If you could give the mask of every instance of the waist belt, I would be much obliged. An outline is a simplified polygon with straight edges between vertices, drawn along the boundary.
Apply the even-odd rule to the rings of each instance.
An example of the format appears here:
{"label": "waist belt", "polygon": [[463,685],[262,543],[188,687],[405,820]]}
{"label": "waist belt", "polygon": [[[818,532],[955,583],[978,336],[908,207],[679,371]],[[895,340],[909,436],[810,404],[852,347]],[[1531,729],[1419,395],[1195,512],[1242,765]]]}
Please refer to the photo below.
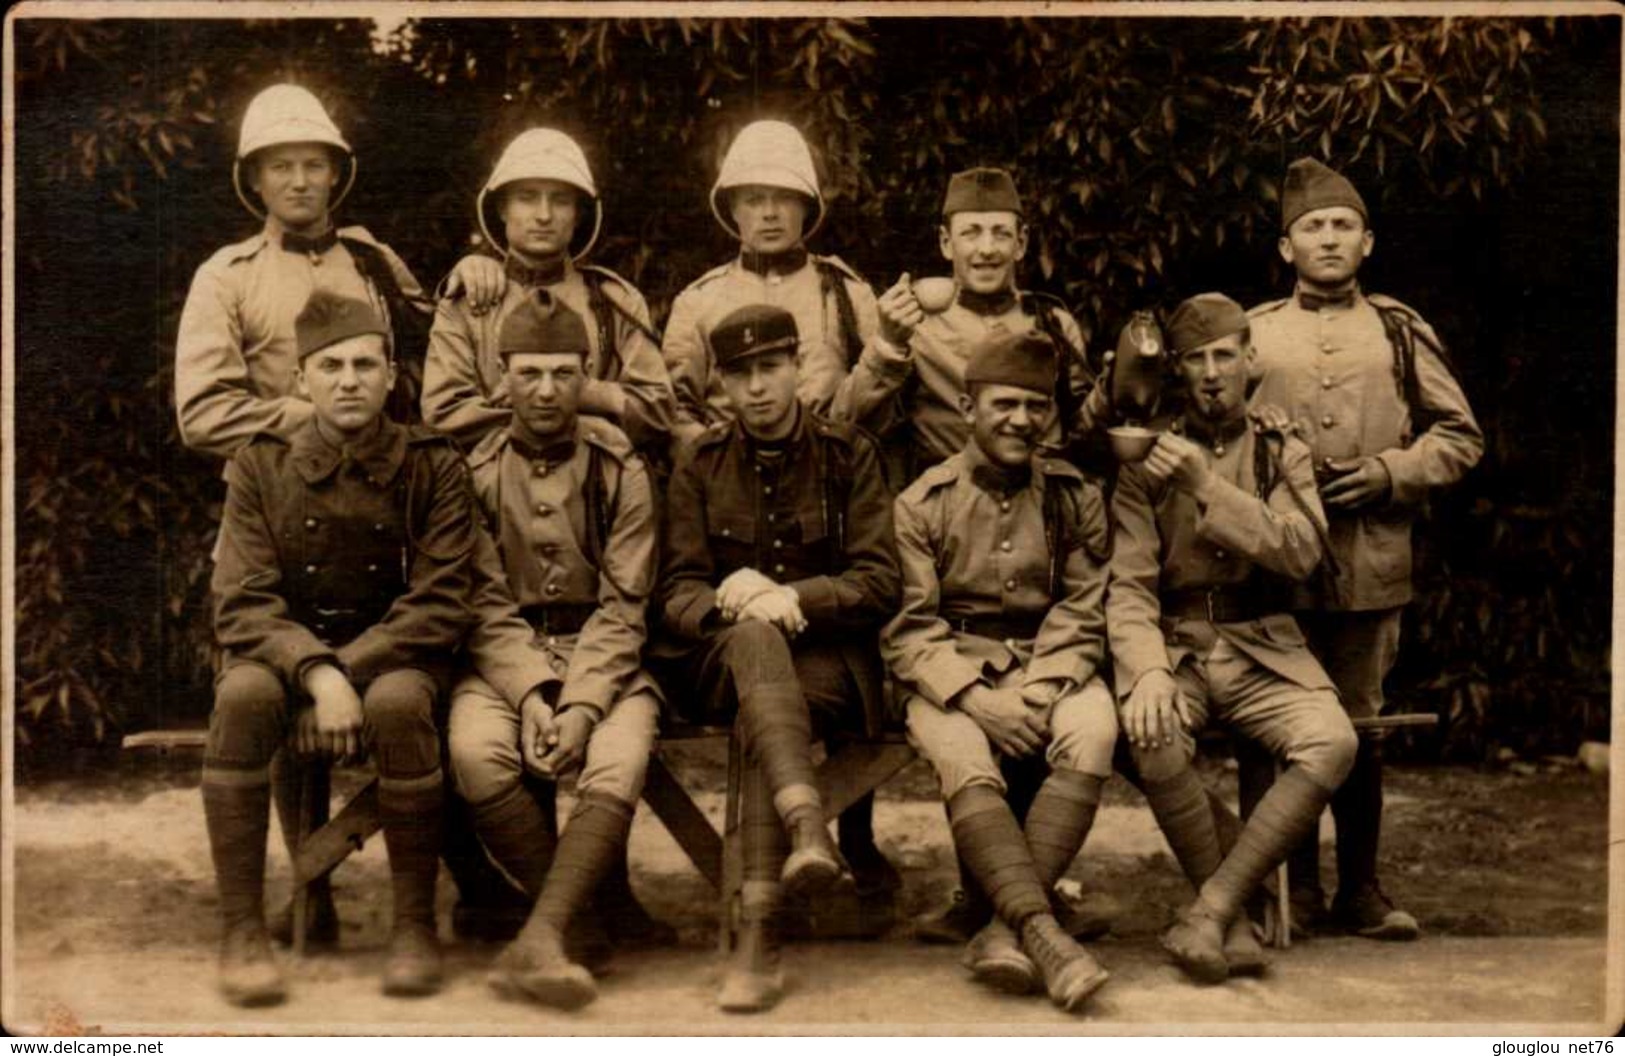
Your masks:
{"label": "waist belt", "polygon": [[949,625],[959,633],[974,635],[992,639],[1005,640],[1011,639],[1024,641],[1036,638],[1043,621],[1044,613],[1025,616],[990,615],[948,618]]}
{"label": "waist belt", "polygon": [[1245,583],[1165,592],[1160,598],[1163,618],[1177,620],[1192,620],[1219,623],[1249,622],[1273,615],[1290,611],[1290,594],[1281,585]]}
{"label": "waist belt", "polygon": [[533,605],[521,607],[520,614],[539,634],[562,635],[578,633],[597,608],[597,604],[561,604],[557,605]]}

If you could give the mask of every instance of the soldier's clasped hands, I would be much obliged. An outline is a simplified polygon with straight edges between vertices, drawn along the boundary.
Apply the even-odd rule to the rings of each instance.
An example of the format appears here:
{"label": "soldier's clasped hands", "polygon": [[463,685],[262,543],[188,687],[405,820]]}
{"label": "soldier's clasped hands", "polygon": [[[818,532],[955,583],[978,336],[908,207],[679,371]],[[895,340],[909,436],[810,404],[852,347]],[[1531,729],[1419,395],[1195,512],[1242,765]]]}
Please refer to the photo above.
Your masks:
{"label": "soldier's clasped hands", "polygon": [[313,709],[319,750],[340,762],[359,760],[362,755],[362,738],[363,716],[361,700],[342,670],[328,663],[318,663],[305,676],[306,688],[315,703]]}
{"label": "soldier's clasped hands", "polygon": [[1043,749],[1049,733],[1045,712],[1028,704],[1019,689],[996,689],[982,685],[974,685],[964,690],[959,699],[959,708],[978,725],[1001,754],[1014,758],[1026,757]]}

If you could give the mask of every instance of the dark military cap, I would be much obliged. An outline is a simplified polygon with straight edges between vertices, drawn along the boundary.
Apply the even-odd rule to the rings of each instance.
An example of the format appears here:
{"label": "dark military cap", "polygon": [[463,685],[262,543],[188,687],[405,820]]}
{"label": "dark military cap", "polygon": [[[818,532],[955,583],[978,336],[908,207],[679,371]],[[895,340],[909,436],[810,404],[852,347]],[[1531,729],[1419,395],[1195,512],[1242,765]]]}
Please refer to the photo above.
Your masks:
{"label": "dark military cap", "polygon": [[746,306],[731,312],[711,330],[710,341],[717,366],[721,368],[749,357],[776,351],[795,351],[800,341],[795,319],[789,312],[773,306],[760,304]]}
{"label": "dark military cap", "polygon": [[580,315],[546,291],[539,289],[515,307],[501,325],[498,343],[498,356],[503,359],[514,353],[574,353],[586,356],[590,351],[587,330]]}
{"label": "dark military cap", "polygon": [[1344,176],[1315,159],[1306,157],[1294,161],[1287,170],[1282,198],[1283,212],[1282,231],[1289,229],[1295,220],[1311,211],[1336,206],[1347,206],[1357,211],[1369,224],[1369,214],[1361,195]]}
{"label": "dark military cap", "polygon": [[987,167],[977,167],[954,174],[950,179],[942,211],[945,220],[956,212],[980,212],[1007,211],[1022,215],[1022,205],[1011,174],[1005,170]]}
{"label": "dark military cap", "polygon": [[1048,395],[1054,395],[1057,378],[1056,348],[1052,340],[1040,331],[1032,330],[1026,332],[999,335],[985,340],[972,351],[965,372],[965,387],[980,383],[1011,385]]}
{"label": "dark military cap", "polygon": [[319,350],[360,335],[375,334],[388,339],[389,331],[380,314],[366,301],[341,295],[323,288],[316,288],[294,320],[299,362]]}
{"label": "dark military cap", "polygon": [[1168,325],[1169,338],[1175,352],[1181,354],[1249,328],[1249,320],[1241,306],[1229,297],[1219,293],[1202,293],[1182,302],[1173,312]]}

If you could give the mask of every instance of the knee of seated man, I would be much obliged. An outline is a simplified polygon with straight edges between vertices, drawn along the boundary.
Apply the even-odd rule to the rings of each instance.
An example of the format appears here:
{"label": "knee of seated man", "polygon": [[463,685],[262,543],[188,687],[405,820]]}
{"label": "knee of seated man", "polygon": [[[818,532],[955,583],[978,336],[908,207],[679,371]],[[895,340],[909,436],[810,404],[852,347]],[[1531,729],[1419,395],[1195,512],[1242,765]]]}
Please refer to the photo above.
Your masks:
{"label": "knee of seated man", "polygon": [[1337,698],[1329,692],[1318,692],[1313,696],[1319,705],[1306,723],[1302,734],[1288,752],[1288,758],[1296,765],[1303,766],[1308,774],[1325,787],[1334,789],[1341,785],[1352,769],[1359,746],[1358,737],[1348,717],[1339,704]]}
{"label": "knee of seated man", "polygon": [[286,691],[279,677],[269,669],[254,663],[233,664],[225,670],[217,683],[214,706],[219,718],[232,723],[274,721],[286,701]]}
{"label": "knee of seated man", "polygon": [[453,721],[448,734],[448,755],[453,776],[458,793],[471,804],[477,804],[497,797],[520,783],[523,764],[511,727]]}
{"label": "knee of seated man", "polygon": [[1136,767],[1142,779],[1151,782],[1161,782],[1171,778],[1190,765],[1193,750],[1187,739],[1180,738],[1170,745],[1157,744],[1146,747],[1131,744],[1131,753]]}
{"label": "knee of seated man", "polygon": [[419,733],[425,726],[432,731],[435,690],[433,682],[425,673],[412,670],[396,670],[381,675],[368,687],[362,701],[367,720],[381,735]]}
{"label": "knee of seated man", "polygon": [[721,631],[717,640],[732,654],[749,660],[759,656],[765,651],[788,646],[788,641],[777,627],[770,623],[755,619],[749,619],[732,624]]}

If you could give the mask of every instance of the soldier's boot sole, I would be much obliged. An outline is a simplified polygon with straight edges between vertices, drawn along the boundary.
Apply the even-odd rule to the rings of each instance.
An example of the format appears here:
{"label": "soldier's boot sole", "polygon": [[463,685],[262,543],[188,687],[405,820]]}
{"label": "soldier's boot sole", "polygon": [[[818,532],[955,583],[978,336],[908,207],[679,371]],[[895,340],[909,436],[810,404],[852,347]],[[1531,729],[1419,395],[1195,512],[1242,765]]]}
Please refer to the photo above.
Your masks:
{"label": "soldier's boot sole", "polygon": [[440,990],[444,979],[443,956],[433,930],[426,925],[414,923],[398,924],[392,934],[382,982],[382,993],[395,997],[416,997],[432,995]]}
{"label": "soldier's boot sole", "polygon": [[286,981],[270,950],[265,932],[257,924],[240,926],[226,936],[222,943],[219,966],[218,988],[223,998],[235,1006],[248,1008],[269,1006],[281,1003],[286,997]]}
{"label": "soldier's boot sole", "polygon": [[1046,982],[1049,995],[1053,1003],[1066,1012],[1073,1013],[1079,1011],[1093,994],[1103,986],[1110,978],[1109,972],[1087,953],[1083,951],[1082,956],[1070,960]]}
{"label": "soldier's boot sole", "polygon": [[1210,985],[1224,982],[1228,978],[1229,968],[1223,949],[1224,932],[1218,920],[1188,908],[1179,914],[1178,919],[1161,937],[1161,946],[1194,981]]}
{"label": "soldier's boot sole", "polygon": [[725,974],[717,999],[718,1009],[733,1013],[751,1013],[771,1010],[782,999],[785,988],[785,977],[781,967],[762,969],[731,965]]}
{"label": "soldier's boot sole", "polygon": [[1228,973],[1233,976],[1262,976],[1269,965],[1264,950],[1255,934],[1251,921],[1244,914],[1238,916],[1226,930],[1222,950],[1228,969]]}

